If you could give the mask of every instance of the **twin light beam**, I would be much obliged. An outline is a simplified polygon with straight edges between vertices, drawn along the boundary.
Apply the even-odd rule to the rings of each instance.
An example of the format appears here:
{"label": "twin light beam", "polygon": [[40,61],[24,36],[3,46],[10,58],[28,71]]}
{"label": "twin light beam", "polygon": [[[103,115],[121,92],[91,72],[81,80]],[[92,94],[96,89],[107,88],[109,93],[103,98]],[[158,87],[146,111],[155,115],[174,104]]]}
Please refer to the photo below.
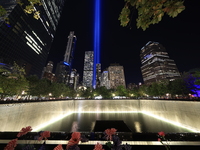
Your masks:
{"label": "twin light beam", "polygon": [[94,53],[93,68],[93,80],[92,85],[95,89],[96,85],[96,64],[99,64],[100,62],[100,9],[101,7],[100,0],[96,0],[95,2],[95,6],[94,9],[95,7],[94,23]]}

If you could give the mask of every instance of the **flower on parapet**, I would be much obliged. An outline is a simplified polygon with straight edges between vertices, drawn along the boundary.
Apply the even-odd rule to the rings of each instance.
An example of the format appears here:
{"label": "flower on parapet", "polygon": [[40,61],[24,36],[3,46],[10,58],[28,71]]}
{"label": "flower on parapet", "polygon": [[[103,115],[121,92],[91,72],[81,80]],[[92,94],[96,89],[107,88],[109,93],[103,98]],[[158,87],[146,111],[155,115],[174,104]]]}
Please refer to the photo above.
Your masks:
{"label": "flower on parapet", "polygon": [[80,132],[73,132],[71,136],[71,138],[68,143],[66,147],[66,149],[71,149],[69,148],[75,145],[79,145],[78,144],[81,138],[81,136]]}
{"label": "flower on parapet", "polygon": [[63,150],[62,144],[60,144],[56,146],[53,150]]}
{"label": "flower on parapet", "polygon": [[39,141],[43,140],[44,137],[45,140],[49,140],[46,138],[50,137],[50,131],[44,131],[40,133],[40,137],[38,139]]}
{"label": "flower on parapet", "polygon": [[112,135],[114,135],[117,130],[114,128],[110,128],[112,129],[106,129],[105,131],[107,140],[112,140]]}
{"label": "flower on parapet", "polygon": [[101,148],[103,148],[103,146],[97,142],[97,144],[96,144],[94,149],[92,150],[105,150]]}
{"label": "flower on parapet", "polygon": [[4,149],[5,150],[14,150],[17,145],[17,139],[18,141],[17,137],[16,139],[11,140]]}
{"label": "flower on parapet", "polygon": [[168,139],[165,138],[165,134],[162,130],[161,132],[158,132],[158,141],[165,146],[166,149],[169,150],[171,149],[169,143]]}
{"label": "flower on parapet", "polygon": [[157,135],[164,137],[165,135],[166,134],[162,131],[157,133],[159,134]]}
{"label": "flower on parapet", "polygon": [[20,131],[17,135],[17,137],[20,137],[26,134],[31,131],[32,131],[32,130],[31,126],[27,126],[27,127],[21,129]]}

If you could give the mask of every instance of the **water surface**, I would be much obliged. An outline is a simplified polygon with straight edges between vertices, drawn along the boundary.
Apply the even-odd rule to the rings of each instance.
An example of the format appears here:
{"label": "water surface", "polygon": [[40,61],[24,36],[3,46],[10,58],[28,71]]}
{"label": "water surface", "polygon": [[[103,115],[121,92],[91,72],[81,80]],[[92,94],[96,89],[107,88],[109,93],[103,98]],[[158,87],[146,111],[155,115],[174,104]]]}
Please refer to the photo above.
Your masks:
{"label": "water surface", "polygon": [[188,130],[174,125],[157,119],[151,117],[144,114],[138,113],[118,113],[112,114],[98,113],[75,113],[73,114],[68,116],[59,121],[56,122],[40,130],[46,130],[54,132],[56,131],[73,132],[77,131],[82,132],[89,132],[93,131],[95,124],[96,120],[123,120],[130,129],[133,132],[140,133],[149,132],[153,132],[157,133],[158,132],[163,131],[167,133],[182,132],[192,132]]}

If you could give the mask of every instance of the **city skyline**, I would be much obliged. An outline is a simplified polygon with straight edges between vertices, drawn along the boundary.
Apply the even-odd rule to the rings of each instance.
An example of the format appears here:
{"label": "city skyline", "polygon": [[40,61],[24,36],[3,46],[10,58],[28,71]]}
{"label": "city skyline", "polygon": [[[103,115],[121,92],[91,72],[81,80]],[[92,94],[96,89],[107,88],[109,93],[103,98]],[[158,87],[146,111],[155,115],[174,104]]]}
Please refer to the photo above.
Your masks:
{"label": "city skyline", "polygon": [[[149,41],[153,41],[158,42],[164,46],[169,55],[170,59],[174,60],[180,72],[186,72],[191,69],[200,67],[200,63],[197,61],[200,54],[200,46],[199,48],[198,43],[200,32],[200,24],[196,18],[200,13],[197,7],[199,6],[200,2],[195,0],[187,1],[184,2],[186,9],[176,17],[172,18],[165,16],[159,24],[152,25],[145,31],[136,28],[135,15],[131,24],[132,29],[121,27],[118,18],[124,4],[123,0],[116,1],[112,0],[110,1],[102,1],[101,28],[100,46],[101,48],[101,61],[102,71],[108,67],[111,63],[118,63],[124,67],[126,83],[136,83],[143,82],[140,67],[141,67],[140,52],[141,48]],[[72,68],[76,68],[81,77],[83,73],[84,55],[85,51],[93,51],[93,34],[94,24],[93,22],[94,2],[91,0],[86,1],[81,1],[66,2],[64,10],[58,28],[48,59],[56,63],[63,59],[67,41],[67,37],[70,31],[74,31],[77,37],[77,42],[74,54],[74,58]]]}

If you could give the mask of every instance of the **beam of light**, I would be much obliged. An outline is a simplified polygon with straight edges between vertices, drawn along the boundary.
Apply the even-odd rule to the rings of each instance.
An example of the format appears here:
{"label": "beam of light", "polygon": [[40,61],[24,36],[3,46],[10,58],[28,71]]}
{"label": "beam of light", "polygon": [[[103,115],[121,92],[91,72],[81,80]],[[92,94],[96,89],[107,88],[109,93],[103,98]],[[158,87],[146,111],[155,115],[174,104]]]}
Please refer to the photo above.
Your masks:
{"label": "beam of light", "polygon": [[100,63],[100,7],[101,9],[100,4],[100,0],[96,0],[95,3],[95,8],[94,23],[94,53],[93,68],[93,81],[92,83],[93,87],[96,87],[96,64]]}
{"label": "beam of light", "polygon": [[35,127],[34,126],[32,132],[40,131],[41,129],[45,127],[50,125],[51,124],[56,122],[66,117],[67,116],[71,115],[72,113],[73,115],[73,112],[69,112],[63,115],[57,116],[59,117],[54,118],[51,120],[47,122],[41,124]]}

